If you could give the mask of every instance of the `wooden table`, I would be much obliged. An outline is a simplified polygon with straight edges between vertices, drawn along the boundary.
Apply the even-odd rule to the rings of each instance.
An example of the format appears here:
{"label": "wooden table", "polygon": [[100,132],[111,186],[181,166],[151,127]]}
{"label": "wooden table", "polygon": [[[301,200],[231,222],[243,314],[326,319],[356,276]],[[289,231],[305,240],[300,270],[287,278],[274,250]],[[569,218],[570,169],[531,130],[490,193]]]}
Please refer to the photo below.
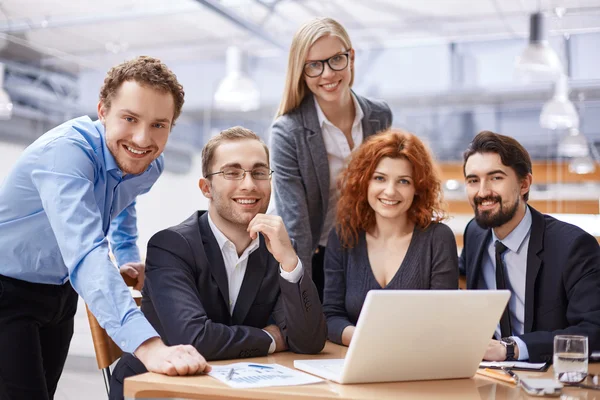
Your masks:
{"label": "wooden table", "polygon": [[[140,398],[171,397],[191,399],[282,399],[286,400],[353,399],[409,399],[504,400],[534,399],[515,386],[477,375],[470,379],[361,384],[342,385],[327,381],[311,385],[246,389],[234,389],[209,376],[173,377],[150,373],[125,379],[124,392],[126,398]],[[294,359],[335,358],[344,358],[348,348],[328,342],[323,352],[318,355],[301,355],[289,352],[279,353],[270,356],[239,360],[218,361],[210,364],[217,365],[243,361],[262,363],[276,363],[292,368]],[[573,388],[564,388],[562,399],[575,400],[600,400],[600,391],[584,390]],[[552,377],[552,367],[546,373],[519,372],[523,376]],[[600,364],[590,364],[590,373],[600,374]]]}

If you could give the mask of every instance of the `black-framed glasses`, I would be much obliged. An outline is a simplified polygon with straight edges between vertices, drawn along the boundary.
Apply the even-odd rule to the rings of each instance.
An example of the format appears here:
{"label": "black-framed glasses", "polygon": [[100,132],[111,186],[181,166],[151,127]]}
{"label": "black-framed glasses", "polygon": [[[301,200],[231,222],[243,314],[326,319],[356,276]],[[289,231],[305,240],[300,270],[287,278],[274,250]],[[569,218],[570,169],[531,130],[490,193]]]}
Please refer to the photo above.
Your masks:
{"label": "black-framed glasses", "polygon": [[225,167],[220,171],[208,174],[205,177],[207,178],[214,175],[222,174],[225,179],[230,180],[242,180],[246,177],[246,173],[250,173],[251,177],[255,180],[268,180],[274,171],[267,167],[257,167],[250,170],[246,170],[242,168],[234,167]]}
{"label": "black-framed glasses", "polygon": [[326,62],[328,64],[331,70],[338,71],[344,70],[348,66],[349,62],[349,57],[350,51],[335,55],[327,59],[321,60],[316,60],[310,61],[304,64],[304,72],[307,76],[312,78],[320,76],[324,72],[325,64]]}

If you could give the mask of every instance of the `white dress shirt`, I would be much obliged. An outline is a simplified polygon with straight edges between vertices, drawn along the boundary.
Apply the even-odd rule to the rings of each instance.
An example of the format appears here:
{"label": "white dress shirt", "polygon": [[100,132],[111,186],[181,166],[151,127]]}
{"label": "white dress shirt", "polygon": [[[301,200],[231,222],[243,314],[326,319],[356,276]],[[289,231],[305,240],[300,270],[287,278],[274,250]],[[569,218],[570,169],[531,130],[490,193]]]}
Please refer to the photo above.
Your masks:
{"label": "white dress shirt", "polygon": [[[218,244],[222,254],[227,276],[229,292],[229,308],[230,314],[232,314],[242,285],[246,270],[249,256],[253,252],[259,247],[260,234],[248,245],[239,258],[235,246],[216,226],[209,215],[208,216],[209,226]],[[280,267],[280,273],[283,278],[291,283],[298,283],[302,277],[303,269],[302,264],[298,258],[298,263],[294,270],[290,272],[285,271]],[[275,349],[275,340],[267,331],[263,331],[271,337],[272,342],[269,349],[269,354],[273,353]]]}
{"label": "white dress shirt", "polygon": [[329,233],[335,223],[335,217],[337,202],[339,195],[337,188],[337,179],[339,174],[346,165],[347,159],[352,151],[357,148],[363,141],[363,132],[362,121],[364,114],[354,94],[351,94],[355,109],[355,118],[352,127],[351,133],[354,144],[354,148],[350,149],[348,142],[343,132],[329,121],[320,107],[315,97],[314,99],[315,105],[322,134],[328,156],[329,172],[330,178],[328,207],[325,215],[325,219],[323,229],[319,243],[322,246],[326,246]]}

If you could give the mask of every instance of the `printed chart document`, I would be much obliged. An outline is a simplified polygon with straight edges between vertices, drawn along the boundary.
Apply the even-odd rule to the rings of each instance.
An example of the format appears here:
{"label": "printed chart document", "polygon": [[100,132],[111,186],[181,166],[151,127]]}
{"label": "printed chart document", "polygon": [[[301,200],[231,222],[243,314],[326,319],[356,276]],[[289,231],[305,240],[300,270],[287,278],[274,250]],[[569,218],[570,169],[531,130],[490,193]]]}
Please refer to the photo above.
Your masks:
{"label": "printed chart document", "polygon": [[323,380],[317,377],[277,364],[269,364],[247,363],[241,362],[227,365],[213,365],[211,371],[207,374],[234,388],[253,388],[275,386],[287,386],[308,384],[320,382]]}
{"label": "printed chart document", "polygon": [[533,363],[518,361],[504,361],[500,362],[494,361],[483,361],[479,363],[479,368],[486,368],[499,369],[503,367],[510,368],[515,370],[534,371],[543,371],[547,370],[549,363]]}

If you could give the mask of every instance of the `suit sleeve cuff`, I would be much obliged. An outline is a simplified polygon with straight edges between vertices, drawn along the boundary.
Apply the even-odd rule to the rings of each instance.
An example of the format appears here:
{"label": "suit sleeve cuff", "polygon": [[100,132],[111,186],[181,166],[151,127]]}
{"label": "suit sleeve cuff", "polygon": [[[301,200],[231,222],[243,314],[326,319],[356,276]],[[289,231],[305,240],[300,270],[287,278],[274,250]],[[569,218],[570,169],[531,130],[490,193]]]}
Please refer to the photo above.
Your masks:
{"label": "suit sleeve cuff", "polygon": [[273,337],[270,333],[265,330],[263,330],[269,337],[271,339],[271,343],[268,350],[268,354],[270,354],[274,353],[275,349],[276,349],[276,345],[275,341]]}
{"label": "suit sleeve cuff", "polygon": [[526,344],[518,337],[514,336],[510,337],[514,340],[518,348],[519,352],[518,360],[520,361],[524,360],[528,360],[529,358],[528,350]]}
{"label": "suit sleeve cuff", "polygon": [[295,268],[295,269],[290,272],[286,272],[281,268],[281,264],[279,265],[280,273],[281,277],[287,281],[291,283],[298,283],[300,280],[303,274],[303,266],[299,258],[298,257],[298,262]]}

